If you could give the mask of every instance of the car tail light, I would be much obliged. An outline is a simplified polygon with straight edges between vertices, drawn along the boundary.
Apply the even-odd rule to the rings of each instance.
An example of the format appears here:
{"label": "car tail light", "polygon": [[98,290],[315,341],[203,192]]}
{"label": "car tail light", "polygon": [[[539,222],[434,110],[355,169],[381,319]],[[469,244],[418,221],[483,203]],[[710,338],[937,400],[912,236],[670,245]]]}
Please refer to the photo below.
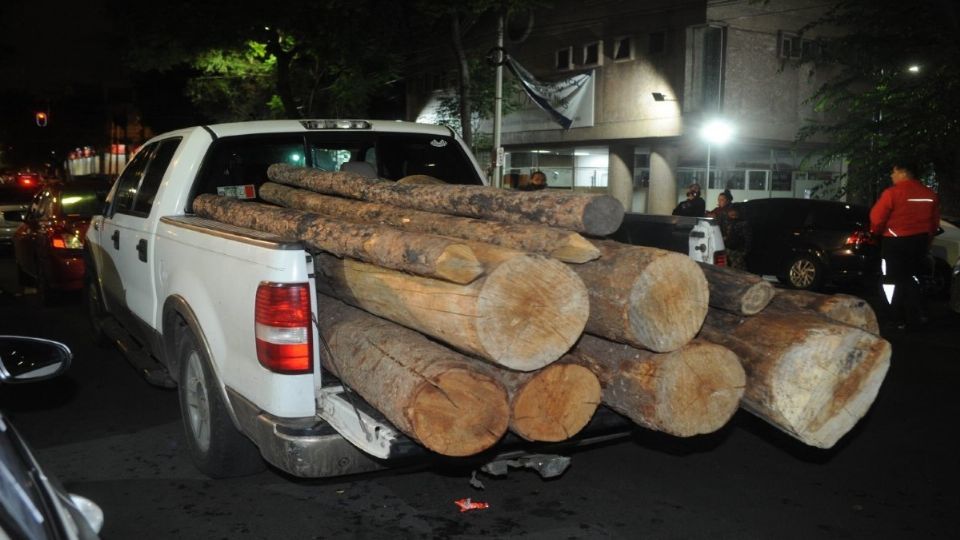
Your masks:
{"label": "car tail light", "polygon": [[876,238],[868,231],[862,230],[856,230],[845,241],[845,245],[851,245],[855,246],[864,245],[875,245],[878,243]]}
{"label": "car tail light", "polygon": [[295,374],[313,373],[313,354],[311,326],[311,307],[309,286],[305,283],[283,284],[263,282],[259,286],[256,293],[255,314],[255,335],[258,360],[266,368],[276,373]]}
{"label": "car tail light", "polygon": [[713,258],[713,264],[716,266],[727,266],[727,260],[726,256],[725,251],[715,251]]}
{"label": "car tail light", "polygon": [[51,237],[51,247],[55,249],[83,249],[83,244],[81,236],[78,232],[56,232]]}

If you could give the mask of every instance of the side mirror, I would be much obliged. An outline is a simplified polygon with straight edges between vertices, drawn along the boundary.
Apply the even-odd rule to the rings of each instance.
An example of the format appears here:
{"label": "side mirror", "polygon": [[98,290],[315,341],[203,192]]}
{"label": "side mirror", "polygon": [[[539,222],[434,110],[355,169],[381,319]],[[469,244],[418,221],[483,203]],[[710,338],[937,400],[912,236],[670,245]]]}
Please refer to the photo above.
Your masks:
{"label": "side mirror", "polygon": [[72,358],[72,353],[67,346],[59,342],[38,338],[15,336],[0,336],[0,382],[7,383],[16,383],[37,381],[54,377],[64,372],[70,365]]}

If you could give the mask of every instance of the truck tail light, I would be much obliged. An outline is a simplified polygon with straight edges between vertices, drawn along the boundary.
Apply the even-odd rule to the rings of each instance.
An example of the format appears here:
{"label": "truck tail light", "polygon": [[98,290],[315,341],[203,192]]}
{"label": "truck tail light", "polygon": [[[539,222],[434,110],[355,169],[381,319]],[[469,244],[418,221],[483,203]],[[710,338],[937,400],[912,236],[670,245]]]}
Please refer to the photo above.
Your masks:
{"label": "truck tail light", "polygon": [[81,236],[74,232],[55,232],[50,238],[50,244],[53,249],[82,249],[83,245]]}
{"label": "truck tail light", "polygon": [[288,374],[298,374],[313,373],[313,354],[311,325],[311,307],[309,286],[305,283],[285,284],[264,282],[258,286],[255,305],[255,335],[258,360],[265,367],[274,372]]}
{"label": "truck tail light", "polygon": [[713,264],[717,266],[727,266],[726,252],[722,250],[718,250],[714,252],[713,260]]}

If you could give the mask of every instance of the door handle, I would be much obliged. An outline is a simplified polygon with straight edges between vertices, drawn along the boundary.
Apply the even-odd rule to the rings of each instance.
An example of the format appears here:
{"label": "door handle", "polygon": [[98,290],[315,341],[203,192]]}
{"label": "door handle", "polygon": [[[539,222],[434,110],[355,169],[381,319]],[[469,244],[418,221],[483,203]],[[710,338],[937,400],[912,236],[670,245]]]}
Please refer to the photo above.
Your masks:
{"label": "door handle", "polygon": [[119,250],[119,237],[120,235],[119,230],[115,230],[111,236],[111,238],[115,250]]}
{"label": "door handle", "polygon": [[140,239],[136,247],[138,252],[138,256],[139,260],[143,262],[147,262],[147,239]]}

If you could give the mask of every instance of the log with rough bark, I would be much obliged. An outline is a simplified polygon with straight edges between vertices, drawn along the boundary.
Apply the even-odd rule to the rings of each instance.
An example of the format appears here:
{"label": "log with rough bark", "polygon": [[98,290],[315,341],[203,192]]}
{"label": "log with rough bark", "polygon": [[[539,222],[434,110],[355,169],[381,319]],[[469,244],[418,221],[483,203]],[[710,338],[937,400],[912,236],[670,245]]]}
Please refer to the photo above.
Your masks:
{"label": "log with rough bark", "polygon": [[650,247],[626,245],[610,241],[599,241],[594,243],[601,251],[600,259],[583,264],[570,266],[584,282],[590,295],[590,317],[585,328],[588,332],[605,338],[658,352],[666,352],[678,349],[692,339],[699,330],[708,309],[708,285],[702,270],[688,257],[681,254]]}
{"label": "log with rough bark", "polygon": [[575,348],[562,360],[585,366],[596,374],[601,383],[603,403],[644,427],[677,436],[686,437],[713,432],[725,425],[736,411],[745,388],[745,374],[735,354],[724,347],[699,340],[695,340],[675,351],[667,353],[654,353],[585,334]]}
{"label": "log with rough bark", "polygon": [[582,282],[563,263],[537,255],[523,254],[509,258],[487,271],[485,275],[468,285],[460,285],[398,272],[348,259],[341,259],[319,252],[314,260],[318,275],[317,286],[319,291],[440,340],[458,349],[503,366],[521,371],[532,371],[553,362],[569,349],[581,334],[589,312],[587,293]]}
{"label": "log with rough bark", "polygon": [[620,202],[610,195],[554,192],[517,192],[482,186],[450,185],[399,185],[395,183],[363,178],[351,173],[327,172],[279,163],[268,167],[268,177],[272,181],[304,188],[321,193],[433,212],[513,223],[539,224],[563,228],[592,235],[602,236],[614,232],[622,221],[624,210]]}
{"label": "log with rough bark", "polygon": [[879,334],[879,325],[875,312],[866,300],[855,296],[844,294],[836,294],[830,295],[798,290],[779,290],[770,307],[782,310],[812,310],[832,320],[853,326],[874,334]]}
{"label": "log with rough bark", "polygon": [[834,322],[811,312],[767,310],[750,317],[743,317],[711,308],[699,337],[729,348],[739,356],[747,375],[747,388],[741,404],[744,408],[806,444],[822,448],[830,448],[857,423],[873,403],[890,364],[891,348],[889,342],[857,328]]}
{"label": "log with rough bark", "polygon": [[722,267],[705,263],[699,263],[709,285],[709,306],[744,315],[753,315],[764,309],[770,302],[776,292],[772,285],[757,275],[727,267]]}
{"label": "log with rough bark", "polygon": [[578,365],[566,363],[554,363],[534,372],[526,373],[497,369],[495,376],[506,387],[510,401],[510,430],[522,438],[531,441],[558,442],[574,437],[591,419],[600,402],[601,388],[597,378],[590,370]]}
{"label": "log with rough bark", "polygon": [[193,210],[198,215],[229,224],[271,233],[304,242],[309,247],[329,252],[339,256],[347,256],[389,268],[463,284],[472,282],[483,273],[483,267],[470,248],[463,243],[446,237],[399,231],[385,226],[350,223],[332,220],[322,216],[298,210],[291,210],[260,203],[241,201],[227,197],[205,194],[194,199]]}
{"label": "log with rough bark", "polygon": [[319,194],[306,190],[268,182],[260,187],[259,195],[264,200],[290,208],[298,208],[340,219],[384,225],[407,231],[441,235],[468,240],[491,243],[508,248],[546,255],[565,262],[582,263],[599,257],[599,250],[576,232],[539,225],[517,225],[402,208],[396,206],[365,202]]}
{"label": "log with rough bark", "polygon": [[482,452],[496,443],[507,430],[509,412],[506,392],[501,384],[478,369],[477,362],[444,347],[413,331],[346,305],[334,299],[320,295],[318,299],[318,328],[329,349],[321,355],[323,365],[385,416],[398,429],[431,450],[447,456],[467,456]]}

